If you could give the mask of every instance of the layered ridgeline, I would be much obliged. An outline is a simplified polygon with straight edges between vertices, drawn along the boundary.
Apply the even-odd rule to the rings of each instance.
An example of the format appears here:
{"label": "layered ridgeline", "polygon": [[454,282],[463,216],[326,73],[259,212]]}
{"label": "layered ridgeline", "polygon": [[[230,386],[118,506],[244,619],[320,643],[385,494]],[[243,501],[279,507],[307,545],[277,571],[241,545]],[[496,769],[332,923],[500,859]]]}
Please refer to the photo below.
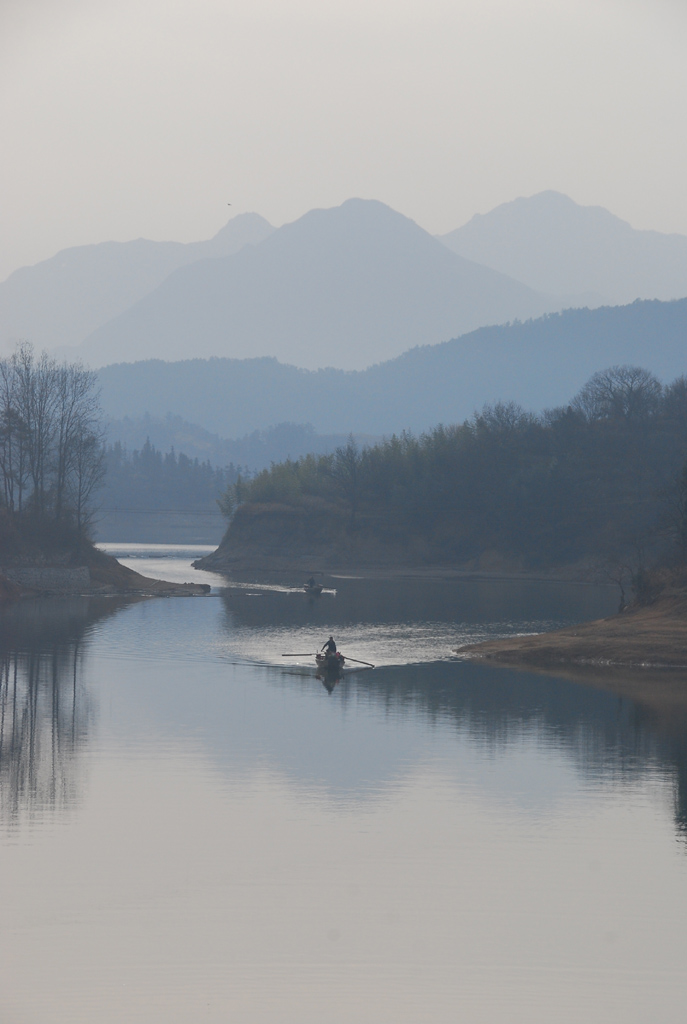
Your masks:
{"label": "layered ridgeline", "polygon": [[[109,420],[106,425],[109,447],[117,445],[128,453],[141,452],[148,444],[164,454],[176,452],[193,461],[206,462],[215,467],[234,467],[245,476],[269,467],[271,463],[312,453],[325,454],[332,452],[347,441],[347,434],[318,434],[310,424],[284,422],[259,430],[254,430],[235,439],[224,438],[178,416],[153,417],[147,414],[140,417]],[[357,443],[366,445],[382,439],[374,435],[355,435]]]}
{"label": "layered ridgeline", "polygon": [[274,232],[261,243],[224,258],[198,261],[171,274],[158,288],[90,336],[79,348],[80,355],[92,365],[101,366],[118,359],[131,360],[146,357],[181,359],[191,355],[245,357],[256,354],[286,359],[302,367],[336,366],[345,369],[362,368],[378,360],[394,357],[418,342],[437,342],[482,325],[535,316],[571,303],[573,299],[541,295],[512,278],[458,256],[409,219],[376,201],[350,200],[338,208],[313,211]]}
{"label": "layered ridgeline", "polygon": [[547,293],[587,293],[590,305],[599,303],[624,304],[639,298],[675,299],[687,296],[687,236],[637,230],[601,207],[582,207],[561,193],[547,191],[528,198],[521,198],[501,205],[485,215],[476,215],[465,225],[439,238],[458,254],[516,278],[536,290]]}
{"label": "layered ridgeline", "polygon": [[443,341],[479,327],[539,315],[546,311],[647,298],[669,299],[687,296],[687,237],[635,230],[602,208],[580,206],[566,197],[550,192],[508,203],[437,240],[402,215],[375,201],[351,200],[332,210],[316,210],[276,230],[255,213],[234,217],[212,240],[189,244],[147,241],[111,242],[63,250],[53,258],[15,272],[0,287],[0,350],[18,339],[27,339],[40,348],[71,346],[92,366],[143,358],[275,356],[304,367],[360,368],[397,355],[413,345]]}
{"label": "layered ridgeline", "polygon": [[228,491],[223,507],[232,520],[219,550],[202,564],[217,567],[299,564],[309,568],[374,564],[453,564],[481,568],[624,565],[667,552],[687,557],[687,474],[682,474],[687,448],[687,376],[666,387],[644,369],[619,367],[595,374],[568,405],[538,417],[513,404],[491,406],[459,426],[439,427],[421,436],[401,435],[364,450],[351,442],[331,456],[309,457],[276,465]]}
{"label": "layered ridgeline", "polygon": [[39,346],[73,345],[69,353],[97,367],[118,360],[148,358],[181,359],[194,355],[232,357],[257,355],[287,358],[300,366],[361,368],[421,342],[440,341],[481,325],[537,315],[575,303],[574,296],[544,296],[507,276],[455,254],[408,218],[375,201],[351,200],[336,209],[313,211],[275,231],[256,214],[233,219],[211,242],[188,245],[149,242],[113,243],[68,250],[34,268],[22,268],[0,286],[0,345],[16,337],[27,338]]}
{"label": "layered ridgeline", "polygon": [[622,307],[570,310],[530,322],[481,329],[446,343],[413,349],[400,357],[355,373],[338,370],[308,371],[280,363],[275,359],[156,361],[112,365],[99,371],[104,411],[113,419],[149,415],[162,420],[170,413],[223,438],[237,438],[279,423],[311,423],[319,435],[353,434],[383,435],[408,429],[421,432],[438,423],[460,422],[485,404],[510,399],[536,411],[562,404],[595,372],[604,366],[627,363],[646,366],[665,382],[687,371],[687,299],[674,302],[644,301]]}
{"label": "layered ridgeline", "polygon": [[51,349],[76,346],[95,330],[130,307],[157,287],[175,270],[203,259],[214,259],[231,255],[249,244],[256,244],[272,233],[273,227],[259,215],[252,213],[236,216],[210,240],[196,243],[160,242],[142,239],[125,242],[108,242],[69,248],[34,266],[20,268],[0,285],[0,351],[10,349],[17,340],[28,340],[39,348]]}

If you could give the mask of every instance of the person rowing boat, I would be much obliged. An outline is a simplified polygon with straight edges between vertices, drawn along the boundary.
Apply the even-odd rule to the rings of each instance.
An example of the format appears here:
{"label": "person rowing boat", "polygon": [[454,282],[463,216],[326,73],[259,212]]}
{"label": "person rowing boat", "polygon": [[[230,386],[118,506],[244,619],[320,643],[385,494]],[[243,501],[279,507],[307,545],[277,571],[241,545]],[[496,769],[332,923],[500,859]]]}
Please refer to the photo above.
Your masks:
{"label": "person rowing boat", "polygon": [[[368,662],[352,658],[347,659],[338,651],[335,640],[331,635],[327,642],[322,646],[321,650],[314,655],[317,668],[317,678],[322,679],[326,688],[331,693],[334,686],[343,676],[347,660],[374,670],[374,665]],[[312,654],[304,653],[284,653],[281,657],[312,657]]]}
{"label": "person rowing boat", "polygon": [[327,690],[331,694],[335,686],[343,676],[345,659],[337,650],[336,643],[331,635],[328,640],[322,647],[320,652],[316,656],[316,661],[319,671],[318,676]]}
{"label": "person rowing boat", "polygon": [[338,653],[336,643],[331,635],[328,640],[322,647],[320,653],[316,654],[316,663],[320,669],[324,669],[328,672],[333,671],[338,673],[343,671],[345,660],[341,653]]}

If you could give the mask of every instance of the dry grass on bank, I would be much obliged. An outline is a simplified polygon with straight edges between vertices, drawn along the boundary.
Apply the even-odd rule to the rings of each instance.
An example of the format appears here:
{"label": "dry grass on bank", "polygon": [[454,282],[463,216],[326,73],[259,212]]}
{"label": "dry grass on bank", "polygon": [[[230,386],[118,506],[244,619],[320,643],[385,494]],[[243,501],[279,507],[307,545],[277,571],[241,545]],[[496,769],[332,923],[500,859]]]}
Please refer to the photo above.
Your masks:
{"label": "dry grass on bank", "polygon": [[553,669],[562,666],[622,666],[629,667],[685,669],[687,679],[687,594],[662,597],[649,606],[629,609],[618,615],[543,634],[515,637],[459,648],[457,653],[472,659],[483,659],[516,666]]}

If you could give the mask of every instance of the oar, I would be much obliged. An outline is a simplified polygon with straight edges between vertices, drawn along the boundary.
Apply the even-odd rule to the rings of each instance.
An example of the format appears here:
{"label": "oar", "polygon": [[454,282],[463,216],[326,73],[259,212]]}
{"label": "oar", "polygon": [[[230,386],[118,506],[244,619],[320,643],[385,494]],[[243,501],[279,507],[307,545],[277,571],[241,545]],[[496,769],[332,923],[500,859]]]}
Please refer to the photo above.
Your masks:
{"label": "oar", "polygon": [[[282,654],[281,657],[305,657],[318,656],[312,652],[308,652],[306,653],[296,653],[294,654],[290,653]],[[373,669],[375,667],[373,664],[346,656],[344,656],[344,660],[364,665]]]}

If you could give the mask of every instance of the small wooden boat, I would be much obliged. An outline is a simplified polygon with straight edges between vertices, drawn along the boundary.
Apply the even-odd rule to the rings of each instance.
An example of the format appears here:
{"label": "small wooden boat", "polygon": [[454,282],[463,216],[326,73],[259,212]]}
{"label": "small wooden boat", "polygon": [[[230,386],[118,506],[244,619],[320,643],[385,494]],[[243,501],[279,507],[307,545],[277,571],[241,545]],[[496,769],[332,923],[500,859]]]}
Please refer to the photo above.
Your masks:
{"label": "small wooden boat", "polygon": [[330,695],[338,683],[343,679],[345,659],[339,652],[333,654],[319,653],[315,655],[317,667],[317,677],[322,683]]}
{"label": "small wooden boat", "polygon": [[319,671],[328,673],[342,675],[346,658],[339,652],[333,654],[319,653],[315,655],[316,663]]}
{"label": "small wooden boat", "polygon": [[[344,678],[344,667],[347,660],[370,669],[375,669],[373,664],[353,658],[346,659],[340,652],[332,653],[319,652],[314,654],[317,670],[316,675],[331,695],[336,684]],[[284,653],[281,657],[312,658],[312,653]]]}

